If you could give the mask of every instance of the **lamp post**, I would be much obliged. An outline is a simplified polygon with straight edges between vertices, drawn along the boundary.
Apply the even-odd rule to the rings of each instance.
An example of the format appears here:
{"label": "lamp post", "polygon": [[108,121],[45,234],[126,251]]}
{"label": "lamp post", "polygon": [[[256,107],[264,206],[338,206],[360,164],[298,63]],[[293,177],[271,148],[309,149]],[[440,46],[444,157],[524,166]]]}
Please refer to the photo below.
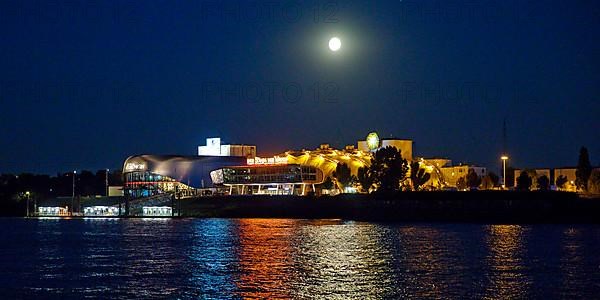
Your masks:
{"label": "lamp post", "polygon": [[73,215],[74,211],[74,207],[75,189],[75,180],[77,172],[76,170],[73,171],[72,186],[72,194],[71,211],[71,215]]}
{"label": "lamp post", "polygon": [[503,181],[502,188],[505,189],[506,189],[506,161],[510,158],[506,155],[502,155],[501,158],[501,159],[503,163]]}
{"label": "lamp post", "polygon": [[26,191],[25,194],[27,198],[27,203],[26,201],[27,208],[27,212],[26,214],[28,218],[30,215],[30,209],[29,211],[30,205],[30,192],[28,191]]}

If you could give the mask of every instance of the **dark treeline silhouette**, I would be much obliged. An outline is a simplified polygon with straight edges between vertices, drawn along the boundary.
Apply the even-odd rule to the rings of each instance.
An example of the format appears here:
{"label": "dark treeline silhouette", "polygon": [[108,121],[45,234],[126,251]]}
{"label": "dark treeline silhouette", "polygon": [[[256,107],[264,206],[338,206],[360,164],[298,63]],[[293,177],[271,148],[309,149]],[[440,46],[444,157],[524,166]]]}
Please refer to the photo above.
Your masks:
{"label": "dark treeline silhouette", "polygon": [[[42,200],[57,197],[63,197],[72,196],[73,192],[73,173],[60,173],[55,176],[44,175],[25,173],[17,175],[9,174],[0,174],[0,202],[2,206],[9,206],[16,205],[23,202],[28,198],[31,200]],[[95,172],[84,170],[77,173],[75,177],[75,197],[82,196],[106,195],[106,170],[99,170]],[[116,185],[122,185],[122,176],[121,170],[109,171],[108,178],[108,184],[113,186]]]}

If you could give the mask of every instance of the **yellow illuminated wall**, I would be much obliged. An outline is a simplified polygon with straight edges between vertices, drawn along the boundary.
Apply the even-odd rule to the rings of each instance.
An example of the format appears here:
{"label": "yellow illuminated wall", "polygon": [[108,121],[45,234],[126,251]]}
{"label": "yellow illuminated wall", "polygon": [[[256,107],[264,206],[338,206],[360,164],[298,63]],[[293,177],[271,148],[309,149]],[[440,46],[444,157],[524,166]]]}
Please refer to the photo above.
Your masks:
{"label": "yellow illuminated wall", "polygon": [[296,164],[316,167],[323,172],[324,178],[332,175],[336,168],[338,163],[344,163],[348,165],[352,174],[357,175],[358,168],[366,166],[366,167],[370,166],[371,155],[372,154],[357,150],[340,150],[329,148],[325,149],[310,150],[298,151],[288,151],[278,156],[286,156],[288,164]]}

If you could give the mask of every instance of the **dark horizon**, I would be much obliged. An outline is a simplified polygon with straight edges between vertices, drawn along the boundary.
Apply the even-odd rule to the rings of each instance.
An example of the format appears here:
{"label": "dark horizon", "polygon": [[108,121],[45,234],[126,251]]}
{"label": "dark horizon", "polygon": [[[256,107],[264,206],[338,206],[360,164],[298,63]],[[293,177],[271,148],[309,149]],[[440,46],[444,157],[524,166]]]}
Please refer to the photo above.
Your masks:
{"label": "dark horizon", "polygon": [[[503,119],[507,122],[507,148],[511,167],[552,167],[576,166],[580,146],[588,147],[592,165],[600,165],[599,112],[600,70],[600,7],[598,3],[558,1],[539,3],[512,1],[479,3],[430,1],[420,2],[367,3],[339,1],[288,2],[264,4],[202,2],[102,3],[54,3],[26,1],[0,3],[1,36],[0,117],[0,173],[32,173],[53,174],[75,170],[120,169],[127,156],[144,153],[193,155],[207,137],[220,136],[226,143],[257,144],[258,155],[267,156],[290,149],[315,148],[323,142],[339,148],[362,139],[373,130],[382,136],[414,139],[414,156],[443,157],[484,166],[495,172],[499,171],[503,140]],[[334,53],[327,49],[327,40],[338,35],[342,41],[341,51]]]}

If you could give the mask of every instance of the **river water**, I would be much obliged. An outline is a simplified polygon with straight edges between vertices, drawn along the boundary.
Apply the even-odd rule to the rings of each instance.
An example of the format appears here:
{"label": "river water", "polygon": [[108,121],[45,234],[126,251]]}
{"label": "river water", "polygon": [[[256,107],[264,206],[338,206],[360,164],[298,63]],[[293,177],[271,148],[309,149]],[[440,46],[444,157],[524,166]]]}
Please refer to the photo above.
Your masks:
{"label": "river water", "polygon": [[373,223],[332,220],[252,219],[88,219],[69,220],[47,219],[0,219],[0,298],[142,298],[329,298],[333,299],[404,298],[577,298],[590,299],[600,297],[600,225],[503,225],[424,223]]}

